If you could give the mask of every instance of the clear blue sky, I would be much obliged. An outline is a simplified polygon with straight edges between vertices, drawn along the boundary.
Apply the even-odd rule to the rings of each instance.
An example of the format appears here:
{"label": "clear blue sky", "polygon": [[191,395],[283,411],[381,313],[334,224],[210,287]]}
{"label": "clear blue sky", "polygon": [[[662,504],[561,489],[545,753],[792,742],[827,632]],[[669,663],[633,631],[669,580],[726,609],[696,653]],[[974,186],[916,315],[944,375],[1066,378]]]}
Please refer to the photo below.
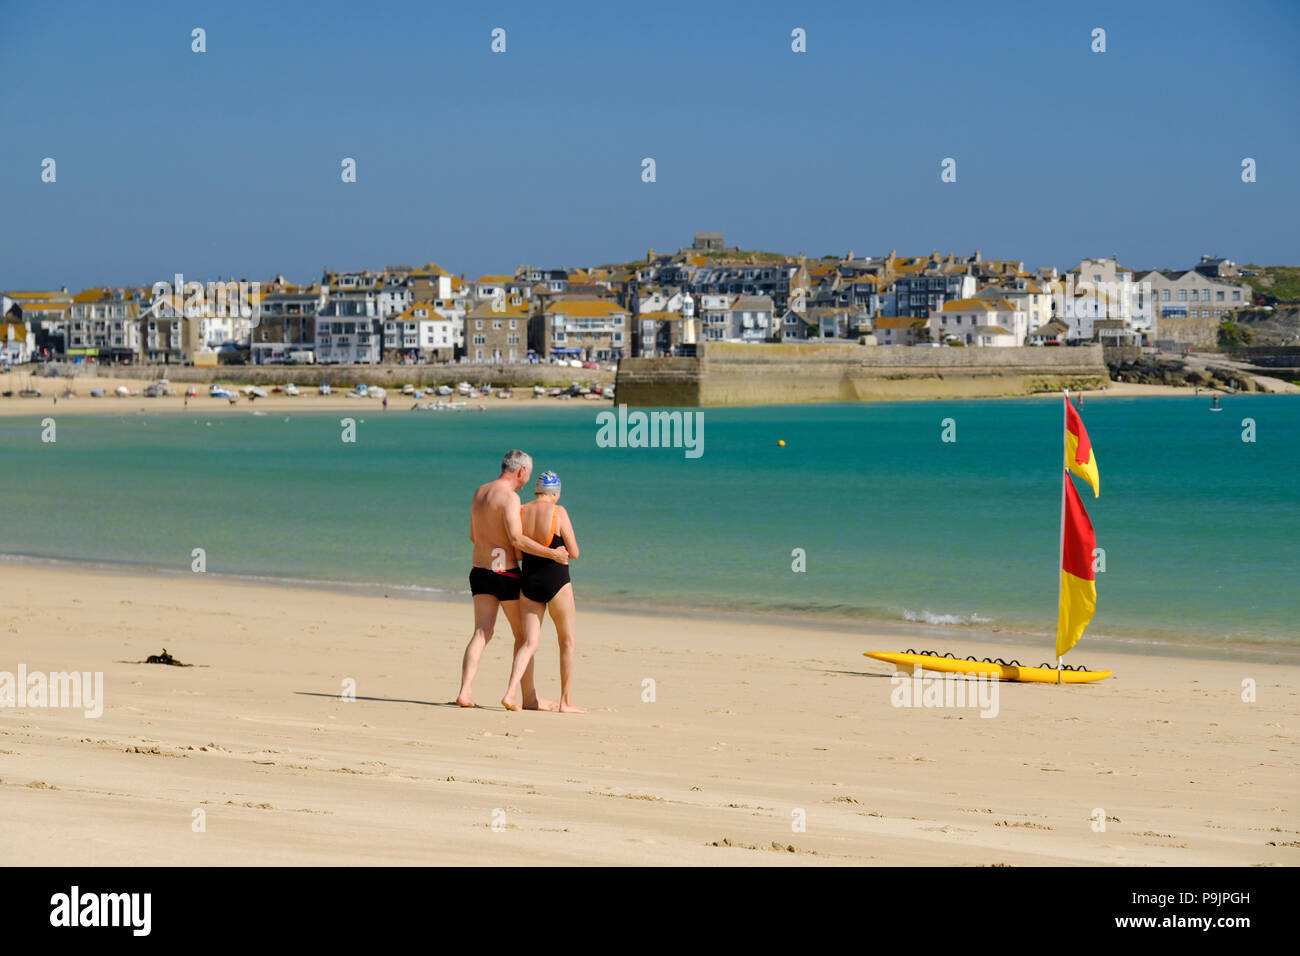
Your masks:
{"label": "clear blue sky", "polygon": [[[1202,252],[1266,264],[1300,264],[1300,2],[1203,2],[790,4],[761,2],[592,4],[286,3],[22,3],[0,0],[0,289],[151,283],[169,276],[316,279],[322,270],[432,261],[471,278],[529,262],[550,267],[626,260],[689,243],[693,231],[720,231],[741,247],[807,254],[954,251],[1069,267],[1085,255],[1117,255],[1129,267],[1190,267]],[[1243,184],[1239,163],[1248,155],[1258,162],[1258,182]],[[340,182],[342,158],[357,159],[358,182]],[[190,52],[192,28],[207,29],[207,53]],[[1107,53],[1090,52],[1092,28],[1107,29]],[[507,30],[507,53],[489,52],[494,27]],[[957,159],[957,183],[939,181],[944,157]],[[807,30],[807,53],[790,52],[794,27]],[[657,183],[641,182],[642,158],[656,159]],[[57,161],[57,183],[39,180],[44,157]]]}

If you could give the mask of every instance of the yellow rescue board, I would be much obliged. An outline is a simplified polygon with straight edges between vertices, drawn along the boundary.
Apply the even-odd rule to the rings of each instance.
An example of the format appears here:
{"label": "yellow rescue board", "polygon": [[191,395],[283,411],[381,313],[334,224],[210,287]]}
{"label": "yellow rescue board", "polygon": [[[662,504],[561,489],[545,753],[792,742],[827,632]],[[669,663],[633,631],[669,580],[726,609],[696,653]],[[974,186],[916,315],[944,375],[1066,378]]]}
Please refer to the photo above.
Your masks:
{"label": "yellow rescue board", "polygon": [[[962,659],[924,654],[888,652],[864,652],[864,656],[894,664],[901,670],[910,672],[914,665],[919,665],[924,669],[933,671],[970,674],[982,674],[1012,681],[1057,683],[1059,673],[1055,668],[1037,667]],[[1112,671],[1060,670],[1060,683],[1084,683],[1102,680],[1112,675]]]}

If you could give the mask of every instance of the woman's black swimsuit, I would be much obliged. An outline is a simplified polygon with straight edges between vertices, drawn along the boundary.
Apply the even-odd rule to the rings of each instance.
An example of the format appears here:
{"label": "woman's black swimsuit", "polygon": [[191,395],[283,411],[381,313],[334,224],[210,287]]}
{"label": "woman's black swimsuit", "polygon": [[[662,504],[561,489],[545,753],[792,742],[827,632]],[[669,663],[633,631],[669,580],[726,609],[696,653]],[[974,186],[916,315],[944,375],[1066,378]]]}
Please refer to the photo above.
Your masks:
{"label": "woman's black swimsuit", "polygon": [[[547,605],[563,587],[570,582],[568,566],[540,556],[524,553],[522,557],[522,574],[520,584],[521,593],[530,600]],[[550,548],[556,548],[564,544],[563,536],[555,533],[556,518],[558,506],[552,512]]]}

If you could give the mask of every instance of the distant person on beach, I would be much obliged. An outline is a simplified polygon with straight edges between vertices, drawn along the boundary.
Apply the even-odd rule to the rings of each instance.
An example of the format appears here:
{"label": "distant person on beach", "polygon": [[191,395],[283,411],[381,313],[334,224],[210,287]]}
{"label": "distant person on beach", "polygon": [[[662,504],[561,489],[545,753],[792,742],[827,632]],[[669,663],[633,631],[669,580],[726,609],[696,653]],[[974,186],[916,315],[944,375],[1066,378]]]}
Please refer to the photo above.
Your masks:
{"label": "distant person on beach", "polygon": [[[501,703],[508,709],[555,709],[556,703],[537,697],[533,681],[532,652],[526,652],[520,612],[520,581],[519,554],[524,551],[565,565],[568,559],[567,549],[546,547],[523,534],[518,490],[526,484],[532,472],[532,459],[524,452],[518,449],[507,452],[502,461],[500,477],[477,488],[471,503],[470,537],[473,547],[472,567],[469,578],[474,606],[475,628],[463,658],[462,685],[456,702],[463,707],[473,707],[472,685],[483,650],[493,634],[498,609],[504,609],[515,639],[514,662],[508,691]],[[522,701],[516,701],[515,692],[522,689]]]}
{"label": "distant person on beach", "polygon": [[[556,628],[560,651],[561,695],[559,710],[564,713],[587,713],[585,709],[576,706],[572,699],[572,681],[576,652],[576,607],[567,560],[562,563],[531,554],[525,554],[522,561],[521,600],[525,649],[534,654],[539,642],[543,616],[548,609]],[[540,474],[535,484],[535,499],[520,509],[524,533],[535,541],[566,550],[569,561],[580,556],[576,538],[567,510],[558,504],[561,491],[561,479],[552,471]]]}

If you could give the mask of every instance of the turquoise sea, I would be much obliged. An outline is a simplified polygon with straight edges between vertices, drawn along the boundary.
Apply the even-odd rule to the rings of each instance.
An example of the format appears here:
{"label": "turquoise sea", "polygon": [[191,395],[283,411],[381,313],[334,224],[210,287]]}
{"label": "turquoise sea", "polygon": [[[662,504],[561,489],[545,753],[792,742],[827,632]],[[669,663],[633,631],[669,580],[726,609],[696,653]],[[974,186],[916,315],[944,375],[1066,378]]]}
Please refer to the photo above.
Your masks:
{"label": "turquoise sea", "polygon": [[[441,413],[382,411],[372,405],[340,413],[57,415],[57,442],[42,442],[40,416],[0,419],[0,463],[5,499],[0,526],[0,553],[189,571],[192,549],[205,548],[208,571],[264,577],[373,584],[417,593],[464,592],[468,570],[467,503],[476,484],[495,477],[503,451],[522,446],[541,468],[559,472],[583,553],[572,572],[580,602],[625,603],[637,611],[695,608],[870,622],[925,622],[941,628],[993,627],[1034,638],[1055,628],[1063,413],[1059,400],[1029,400],[852,404],[703,410],[704,454],[691,460],[679,449],[597,447],[596,407]],[[1080,485],[1107,561],[1089,639],[1299,648],[1300,564],[1300,400],[1284,396],[1227,397],[1221,413],[1210,413],[1208,396],[1090,400],[1082,410],[1103,476],[1100,500]],[[356,443],[340,440],[343,413],[358,418]],[[956,442],[941,442],[944,418],[955,422]],[[806,552],[806,572],[792,571],[794,548]],[[1241,440],[1247,417],[1255,422],[1255,442]]]}

